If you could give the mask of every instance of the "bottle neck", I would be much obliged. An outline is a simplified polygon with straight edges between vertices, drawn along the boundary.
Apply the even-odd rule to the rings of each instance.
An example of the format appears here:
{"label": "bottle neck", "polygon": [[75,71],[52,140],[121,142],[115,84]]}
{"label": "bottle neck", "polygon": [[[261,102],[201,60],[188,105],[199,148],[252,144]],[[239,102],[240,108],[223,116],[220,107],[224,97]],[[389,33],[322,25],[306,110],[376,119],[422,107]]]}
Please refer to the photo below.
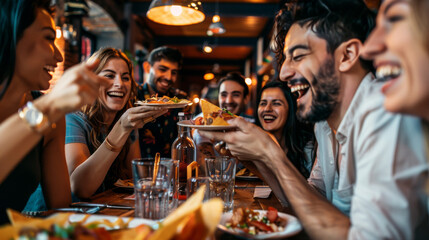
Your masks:
{"label": "bottle neck", "polygon": [[188,127],[184,127],[178,126],[178,132],[179,136],[183,137],[186,136],[190,136],[190,131]]}

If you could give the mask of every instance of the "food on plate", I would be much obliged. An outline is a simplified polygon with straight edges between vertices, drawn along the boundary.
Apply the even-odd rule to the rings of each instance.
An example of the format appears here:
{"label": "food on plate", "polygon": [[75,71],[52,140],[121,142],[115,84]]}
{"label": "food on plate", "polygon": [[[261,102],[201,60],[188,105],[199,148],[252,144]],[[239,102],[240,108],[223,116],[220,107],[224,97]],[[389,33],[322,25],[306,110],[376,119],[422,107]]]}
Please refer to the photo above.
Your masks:
{"label": "food on plate", "polygon": [[226,122],[233,118],[238,117],[226,109],[222,109],[215,105],[203,99],[200,102],[203,114],[203,117],[196,118],[194,121],[194,124],[199,125],[230,125]]}
{"label": "food on plate", "polygon": [[[125,222],[119,217],[114,223],[107,220],[100,220],[88,222],[86,221],[90,215],[86,215],[82,220],[75,222],[70,222],[69,219],[71,213],[60,213],[46,219],[36,218],[30,218],[8,208],[7,212],[12,225],[7,225],[0,228],[0,236],[5,239],[77,239],[100,239],[104,240],[113,239],[128,239],[121,237],[121,234],[131,231],[131,229],[126,229],[130,220]],[[144,225],[132,230],[136,236],[141,230],[143,228],[151,228]],[[110,234],[107,229],[125,229],[122,231],[114,232],[114,234]]]}
{"label": "food on plate", "polygon": [[117,220],[112,222],[106,219],[87,222],[90,215],[86,215],[83,219],[73,222],[69,220],[72,213],[59,213],[45,219],[39,218],[30,218],[8,208],[8,215],[12,224],[0,227],[0,239],[56,239],[54,240],[66,239],[92,240],[93,239],[108,240],[112,239],[129,240],[180,240],[184,239],[195,240],[205,239],[214,233],[216,227],[220,220],[223,209],[223,202],[219,199],[211,199],[203,204],[202,202],[204,197],[205,187],[201,188],[157,226],[157,230],[153,230],[152,226],[142,224],[134,228],[128,228],[128,224],[134,218],[130,218],[126,221],[121,218],[117,218]]}
{"label": "food on plate", "polygon": [[177,96],[171,98],[167,96],[159,97],[158,98],[157,94],[143,101],[138,101],[135,103],[136,105],[147,104],[147,103],[152,104],[181,104],[186,103],[186,104],[190,103],[190,101],[186,99],[180,99],[176,97]]}
{"label": "food on plate", "polygon": [[236,176],[254,176],[256,175],[249,170],[250,169],[244,168],[240,170],[236,173]]}
{"label": "food on plate", "polygon": [[279,232],[283,231],[287,224],[287,219],[279,217],[277,209],[270,206],[265,214],[246,208],[239,208],[235,209],[229,222],[226,223],[226,227],[240,233],[240,232],[244,232],[252,235],[265,234],[275,232]]}

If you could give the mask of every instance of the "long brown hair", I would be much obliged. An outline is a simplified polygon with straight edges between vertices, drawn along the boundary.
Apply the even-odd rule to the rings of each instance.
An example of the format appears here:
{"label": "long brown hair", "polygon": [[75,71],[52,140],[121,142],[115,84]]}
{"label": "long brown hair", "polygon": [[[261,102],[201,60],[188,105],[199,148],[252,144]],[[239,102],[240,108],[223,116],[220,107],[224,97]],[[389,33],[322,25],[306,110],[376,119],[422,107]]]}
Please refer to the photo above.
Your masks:
{"label": "long brown hair", "polygon": [[[125,61],[129,70],[131,81],[131,89],[129,98],[127,104],[125,104],[124,108],[117,112],[112,124],[108,126],[103,117],[103,112],[108,110],[103,105],[97,97],[96,101],[91,105],[87,105],[82,108],[82,112],[86,115],[88,121],[92,128],[90,134],[90,143],[97,149],[102,143],[98,140],[100,136],[107,135],[115,124],[126,110],[133,106],[137,92],[137,86],[134,80],[133,69],[133,64],[125,54],[120,50],[113,48],[102,48],[96,52],[90,57],[89,61],[96,59],[100,60],[99,64],[94,71],[97,75],[102,70],[109,60],[117,58]],[[108,178],[112,177],[116,178],[122,175],[122,170],[128,168],[126,165],[126,159],[131,143],[130,139],[128,139],[117,158],[116,158],[107,175]],[[116,179],[111,179],[112,181],[116,181]]]}

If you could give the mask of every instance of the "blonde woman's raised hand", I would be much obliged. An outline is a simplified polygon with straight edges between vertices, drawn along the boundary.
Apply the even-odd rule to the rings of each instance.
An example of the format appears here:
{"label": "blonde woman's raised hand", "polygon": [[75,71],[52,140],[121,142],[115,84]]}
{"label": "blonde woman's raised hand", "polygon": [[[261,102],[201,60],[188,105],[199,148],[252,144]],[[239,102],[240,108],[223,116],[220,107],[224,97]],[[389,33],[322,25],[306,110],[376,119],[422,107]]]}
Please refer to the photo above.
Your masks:
{"label": "blonde woman's raised hand", "polygon": [[136,106],[138,107],[134,107],[130,108],[121,116],[120,121],[121,126],[126,130],[131,130],[143,127],[146,123],[153,121],[160,116],[168,112],[168,110],[157,107],[145,106]]}

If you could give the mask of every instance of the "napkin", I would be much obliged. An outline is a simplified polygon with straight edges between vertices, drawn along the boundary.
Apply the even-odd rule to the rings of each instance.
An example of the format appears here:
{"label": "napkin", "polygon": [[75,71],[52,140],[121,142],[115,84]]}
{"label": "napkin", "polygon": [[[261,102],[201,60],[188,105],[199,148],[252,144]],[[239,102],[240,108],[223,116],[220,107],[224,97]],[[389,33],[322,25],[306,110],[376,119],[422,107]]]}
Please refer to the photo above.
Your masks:
{"label": "napkin", "polygon": [[135,194],[131,194],[133,195],[129,195],[122,199],[129,200],[135,200]]}
{"label": "napkin", "polygon": [[268,198],[272,190],[271,189],[269,186],[265,186],[259,185],[261,186],[257,186],[255,187],[254,196],[252,197],[257,198]]}

